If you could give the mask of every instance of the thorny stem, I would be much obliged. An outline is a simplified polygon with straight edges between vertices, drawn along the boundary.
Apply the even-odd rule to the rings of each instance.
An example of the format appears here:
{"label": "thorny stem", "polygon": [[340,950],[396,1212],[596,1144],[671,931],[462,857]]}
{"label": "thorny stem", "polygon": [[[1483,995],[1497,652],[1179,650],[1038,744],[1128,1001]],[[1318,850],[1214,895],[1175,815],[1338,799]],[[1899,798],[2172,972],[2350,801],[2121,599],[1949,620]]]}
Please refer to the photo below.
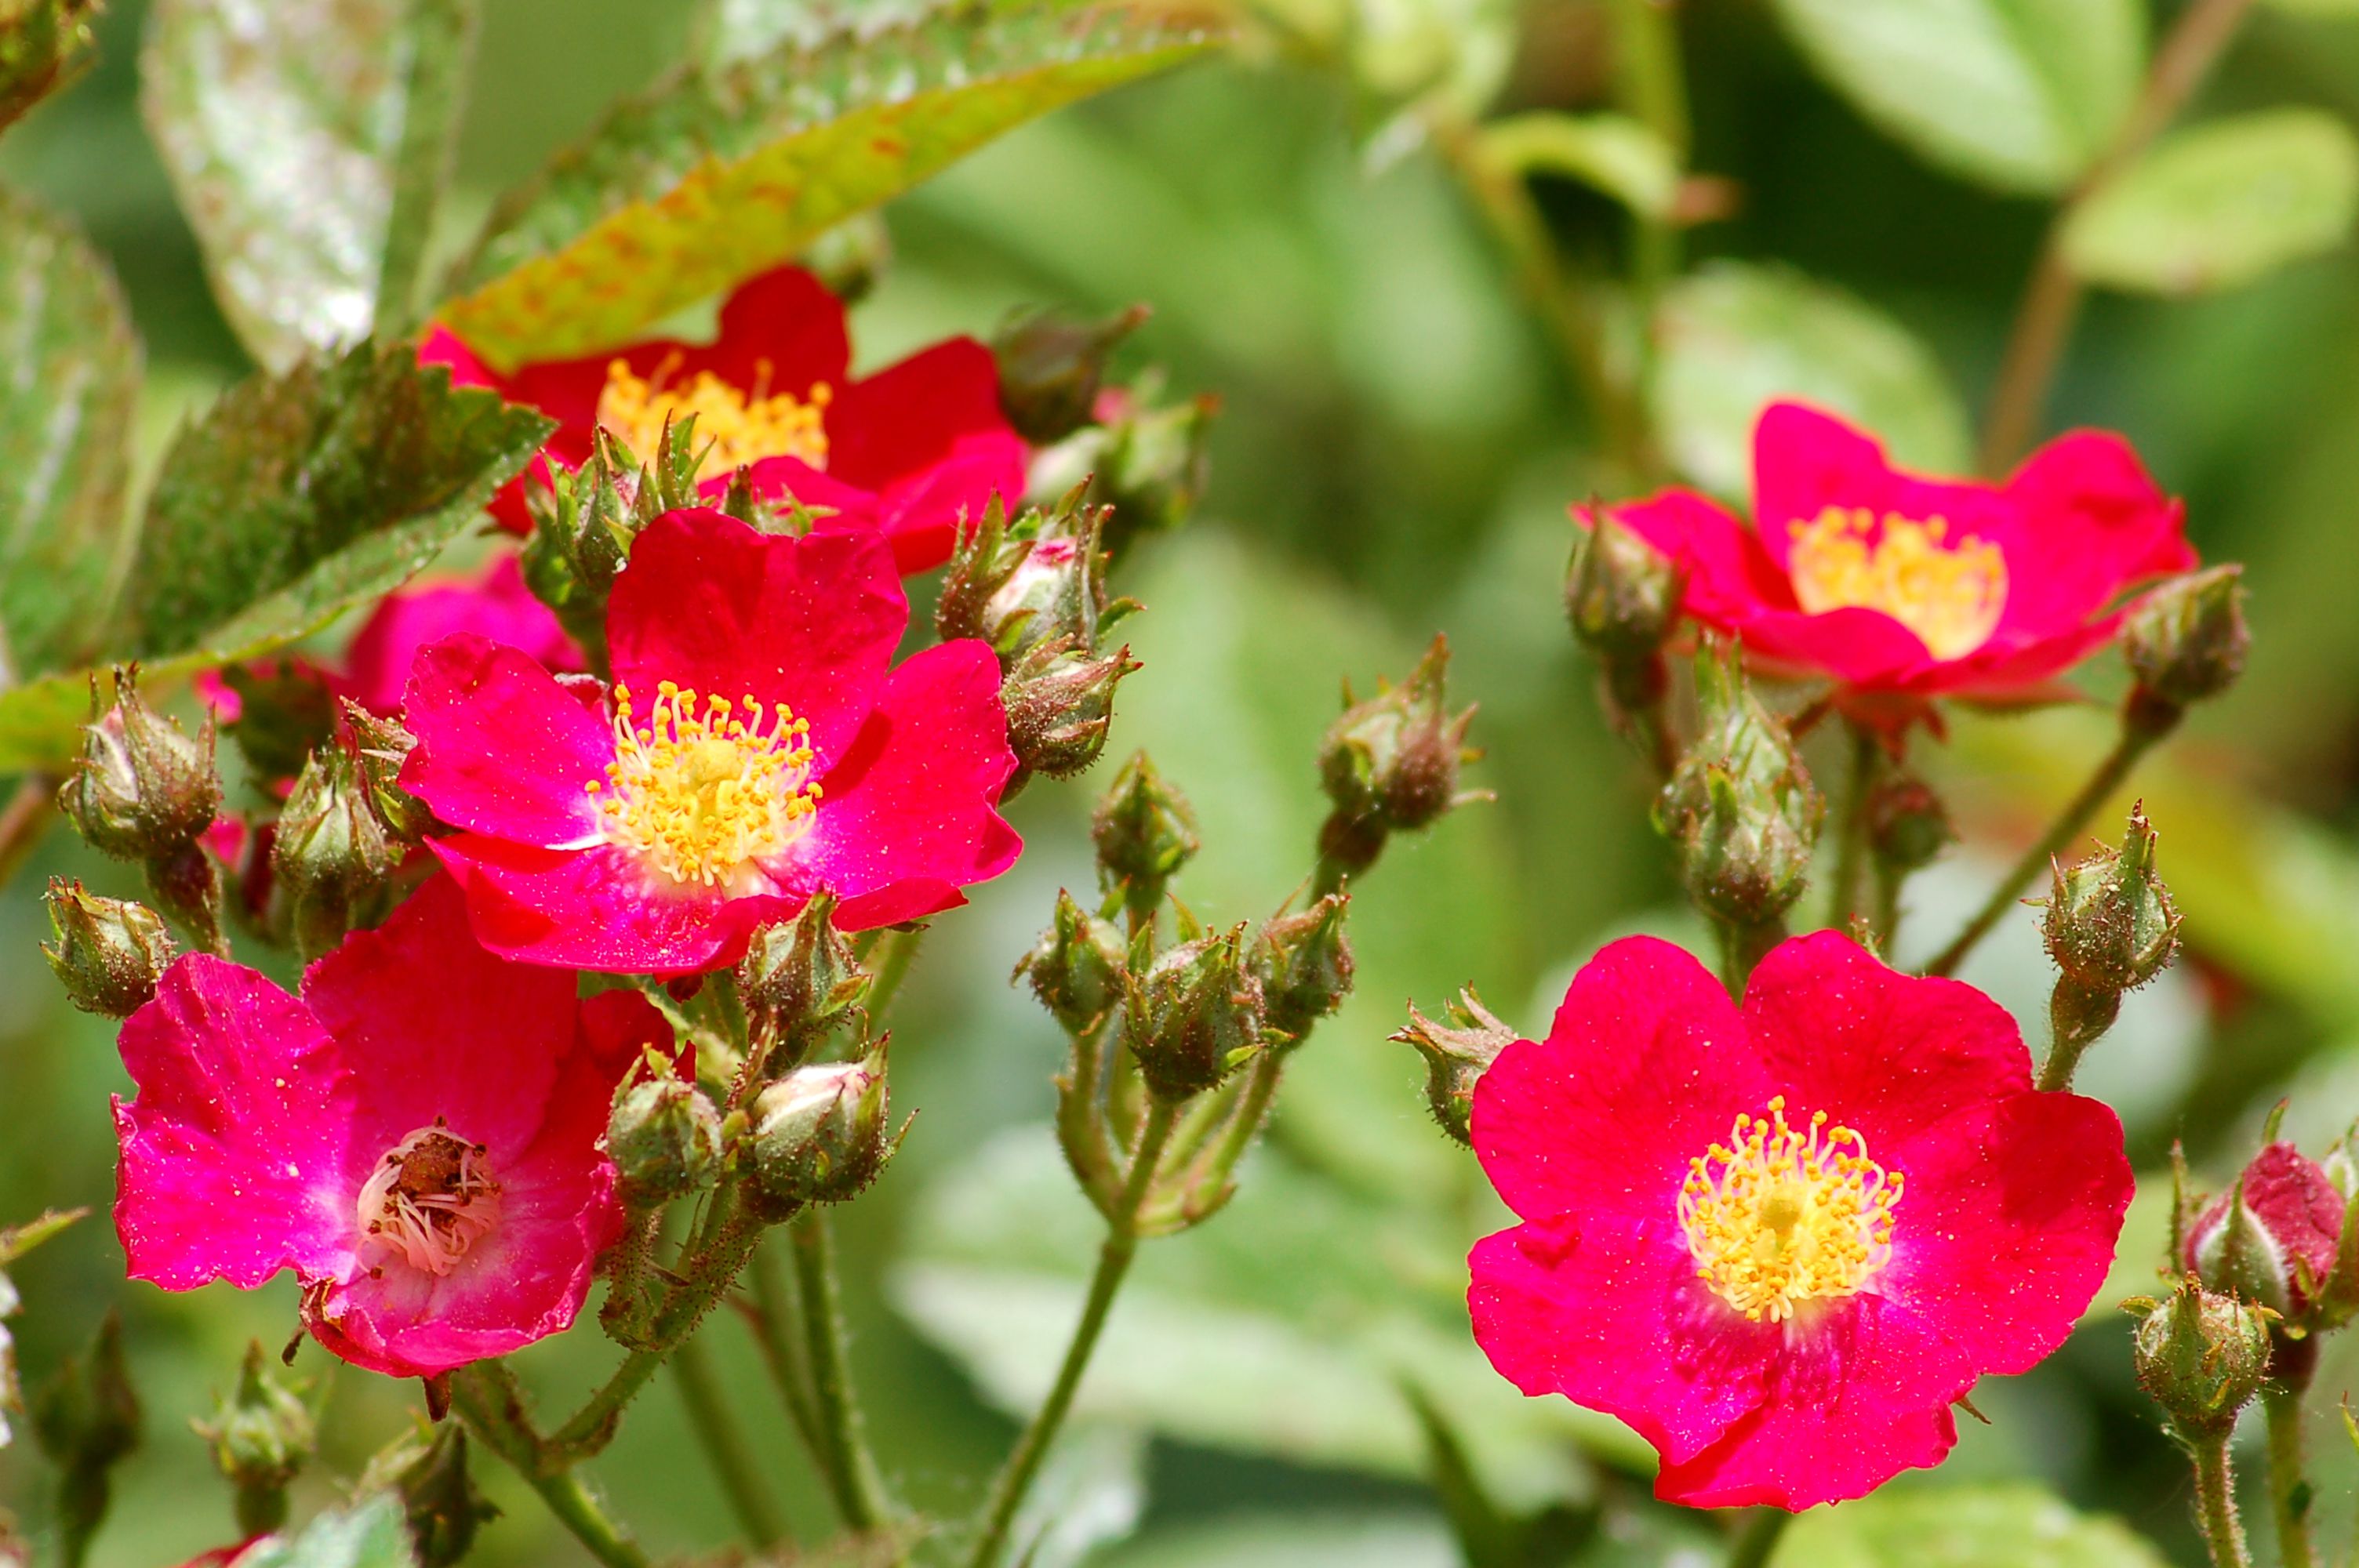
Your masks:
{"label": "thorny stem", "polygon": [[58,782],[46,775],[32,775],[23,781],[0,811],[0,886],[5,888],[38,844],[56,816],[50,809]]}
{"label": "thorny stem", "polygon": [[1738,1532],[1731,1546],[1725,1568],[1766,1568],[1793,1516],[1783,1509],[1772,1507],[1757,1509]]}
{"label": "thorny stem", "polygon": [[[2178,712],[2156,713],[2140,704],[2135,693],[2115,746],[2038,841],[2027,851],[1953,941],[1928,966],[1927,974],[1949,977],[2036,879],[2079,836],[2147,751],[2176,727]],[[2131,714],[2146,713],[2142,721]]]}
{"label": "thorny stem", "polygon": [[542,1443],[524,1423],[520,1391],[506,1364],[494,1359],[462,1368],[452,1379],[453,1407],[472,1433],[530,1484],[552,1513],[605,1568],[647,1568],[649,1559],[623,1527],[608,1516],[571,1469],[549,1467]]}
{"label": "thorny stem", "polygon": [[1852,763],[1826,920],[1826,925],[1841,931],[1852,914],[1861,909],[1861,881],[1868,838],[1867,806],[1882,755],[1881,743],[1865,725],[1851,725]]}
{"label": "thorny stem", "polygon": [[2317,1558],[2308,1515],[2310,1494],[2305,1473],[2303,1447],[2303,1390],[2282,1384],[2272,1384],[2264,1394],[2268,1449],[2268,1487],[2283,1568],[2315,1568]]}
{"label": "thorny stem", "polygon": [[2198,1438],[2193,1446],[2198,1519],[2215,1568],[2253,1568],[2234,1499],[2234,1485],[2229,1453],[2229,1433],[2222,1433]]}
{"label": "thorny stem", "polygon": [[1020,1438],[994,1485],[982,1528],[967,1561],[969,1568],[995,1568],[1013,1521],[1068,1412],[1120,1286],[1136,1254],[1139,1235],[1136,1221],[1152,1187],[1160,1159],[1176,1121],[1176,1108],[1159,1098],[1151,1102],[1115,1216],[1109,1216],[1108,1230],[1081,1315],[1050,1391]]}
{"label": "thorny stem", "polygon": [[674,1349],[669,1365],[690,1418],[690,1422],[750,1543],[765,1549],[788,1538],[789,1532],[747,1444],[745,1434],[731,1411],[701,1341],[692,1336]]}
{"label": "thorny stem", "polygon": [[2062,237],[2075,210],[2122,174],[2174,118],[2208,76],[2252,5],[2252,0],[2191,0],[2157,52],[2141,96],[2116,139],[2067,198],[2051,224],[2027,282],[1986,414],[1980,466],[1995,476],[2028,448],[2078,311],[2082,290],[2062,254]]}
{"label": "thorny stem", "polygon": [[839,1511],[849,1529],[866,1533],[887,1522],[897,1510],[887,1496],[879,1468],[868,1445],[852,1379],[831,1228],[822,1210],[806,1209],[788,1225],[805,1334],[805,1364],[809,1369],[815,1413]]}
{"label": "thorny stem", "polygon": [[373,320],[374,332],[382,340],[405,332],[413,325],[418,277],[431,232],[435,207],[447,176],[478,22],[479,0],[410,0],[412,25],[408,30],[414,49],[406,79],[401,132],[393,164],[394,178]]}

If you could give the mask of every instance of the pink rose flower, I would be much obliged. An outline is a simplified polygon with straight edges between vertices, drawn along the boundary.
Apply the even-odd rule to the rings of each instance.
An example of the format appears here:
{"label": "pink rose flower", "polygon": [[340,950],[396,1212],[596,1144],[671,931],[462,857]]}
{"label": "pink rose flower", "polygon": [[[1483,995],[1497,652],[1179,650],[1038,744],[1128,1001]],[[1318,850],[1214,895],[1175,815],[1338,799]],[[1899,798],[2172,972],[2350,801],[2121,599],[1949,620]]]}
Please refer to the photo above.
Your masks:
{"label": "pink rose flower", "polygon": [[132,1276],[179,1292],[222,1279],[247,1290],[290,1268],[301,1282],[304,1325],[335,1356],[393,1377],[427,1377],[514,1350],[571,1325],[623,1217],[603,1141],[614,1086],[648,1047],[669,1048],[669,1029],[643,996],[614,990],[577,1001],[575,975],[501,960],[472,941],[457,887],[437,876],[375,930],[356,932],[307,971],[299,1000],[245,967],[201,954],[184,955],[165,972],[156,997],[124,1023],[119,1046],[138,1098],[114,1102],[121,1160],[115,1218]]}
{"label": "pink rose flower", "polygon": [[792,916],[818,892],[835,895],[837,926],[854,931],[917,919],[963,903],[962,888],[1005,871],[1022,847],[995,806],[1013,767],[994,653],[973,638],[933,646],[891,665],[908,615],[890,549],[878,534],[764,535],[713,510],[672,512],[643,530],[609,600],[607,635],[616,685],[563,684],[526,654],[474,634],[443,639],[419,654],[407,692],[406,722],[418,738],[400,781],[460,833],[429,841],[465,890],[477,937],[495,952],[538,963],[652,975],[698,972],[736,961],[756,925]]}
{"label": "pink rose flower", "polygon": [[2182,504],[2160,492],[2125,441],[2110,432],[2075,431],[2038,450],[2002,484],[1919,476],[1891,467],[1876,441],[1828,416],[1795,404],[1775,404],[1761,414],[1755,434],[1754,520],[1750,528],[1713,500],[1680,489],[1606,510],[1687,572],[1684,613],[1773,665],[1834,677],[1855,714],[1883,707],[1888,716],[1914,715],[1938,695],[2003,703],[2038,699],[2060,675],[2115,635],[2122,595],[2142,581],[2194,568],[2199,560],[2182,535]]}
{"label": "pink rose flower", "polygon": [[[422,362],[450,365],[456,384],[487,386],[560,422],[533,469],[546,481],[551,465],[571,470],[587,460],[600,426],[643,460],[653,458],[667,417],[694,412],[698,444],[713,443],[700,478],[705,493],[718,501],[737,466],[747,465],[757,495],[829,510],[822,529],[879,531],[891,540],[901,571],[922,571],[949,559],[962,514],[979,515],[995,493],[1013,508],[1024,493],[1027,450],[1000,410],[996,363],[985,345],[964,336],[939,343],[868,377],[853,380],[843,305],[809,272],[782,266],[742,284],[721,308],[717,338],[710,346],[655,339],[604,355],[529,364],[505,377],[490,370],[448,329],[433,328],[419,349]],[[494,516],[519,534],[529,529],[519,480],[506,487],[492,505]]]}
{"label": "pink rose flower", "polygon": [[1740,1009],[1692,957],[1651,937],[1616,941],[1580,971],[1545,1041],[1509,1044],[1478,1083],[1472,1138],[1487,1175],[1523,1223],[1480,1241],[1471,1256],[1473,1332],[1495,1368],[1529,1395],[1558,1393],[1627,1422],[1661,1454],[1657,1495],[1690,1507],[1807,1506],[1862,1496],[1904,1468],[1938,1464],[1956,1440],[1951,1407],[1983,1374],[2024,1372],[2060,1345],[2104,1278],[2133,1188],[2118,1119],[2099,1101],[2032,1088],[2028,1057],[2010,1016],[1972,987],[1893,972],[1841,935],[1821,933],[1782,944],[1756,969]]}

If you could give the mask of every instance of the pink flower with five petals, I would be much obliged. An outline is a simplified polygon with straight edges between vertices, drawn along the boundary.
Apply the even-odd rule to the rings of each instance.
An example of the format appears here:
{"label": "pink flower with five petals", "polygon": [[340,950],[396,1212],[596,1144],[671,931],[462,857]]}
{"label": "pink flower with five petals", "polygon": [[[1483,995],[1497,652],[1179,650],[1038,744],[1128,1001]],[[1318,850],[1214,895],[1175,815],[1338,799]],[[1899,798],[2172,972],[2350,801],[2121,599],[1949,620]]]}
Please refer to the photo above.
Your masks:
{"label": "pink flower with five petals", "polygon": [[1546,1040],[1508,1044],[1477,1084],[1472,1137],[1487,1175],[1522,1223],[1475,1246],[1470,1302],[1475,1336],[1497,1369],[1529,1395],[1558,1393],[1627,1422],[1661,1454],[1657,1495],[1690,1507],[1805,1507],[1862,1496],[1905,1468],[1938,1464],[1956,1440],[1951,1408],[1983,1374],[2024,1372],[2060,1345],[2106,1275],[2133,1187],[2118,1119],[2099,1101],[2033,1088],[2027,1055],[2012,1018],[1982,993],[1953,980],[1900,975],[1831,931],[1783,943],[1754,970],[1740,1008],[1691,956],[1651,937],[1613,943],[1575,978]]}
{"label": "pink flower with five petals", "polygon": [[375,931],[356,932],[307,971],[298,999],[253,970],[205,954],[184,955],[164,973],[156,998],[125,1022],[119,1048],[139,1094],[114,1105],[122,1161],[115,1218],[132,1276],[183,1291],[220,1279],[247,1290],[288,1269],[301,1281],[304,1325],[334,1355],[392,1377],[428,1377],[513,1350],[571,1325],[624,1218],[603,1142],[614,1086],[648,1048],[669,1048],[670,1030],[644,997],[618,989],[577,1001],[573,974],[500,960],[472,940],[456,885],[437,876]]}
{"label": "pink flower with five petals", "polygon": [[683,975],[734,962],[756,925],[793,916],[816,892],[834,895],[838,927],[856,931],[918,919],[963,903],[962,887],[995,877],[1015,861],[1022,843],[995,808],[1012,769],[996,657],[977,639],[947,642],[891,665],[908,616],[890,548],[878,534],[765,535],[714,510],[668,513],[641,532],[610,596],[606,635],[616,684],[563,683],[524,654],[477,635],[444,639],[421,652],[408,687],[405,721],[418,739],[400,780],[459,833],[429,842],[466,891],[476,935],[492,950],[534,962],[623,972]]}

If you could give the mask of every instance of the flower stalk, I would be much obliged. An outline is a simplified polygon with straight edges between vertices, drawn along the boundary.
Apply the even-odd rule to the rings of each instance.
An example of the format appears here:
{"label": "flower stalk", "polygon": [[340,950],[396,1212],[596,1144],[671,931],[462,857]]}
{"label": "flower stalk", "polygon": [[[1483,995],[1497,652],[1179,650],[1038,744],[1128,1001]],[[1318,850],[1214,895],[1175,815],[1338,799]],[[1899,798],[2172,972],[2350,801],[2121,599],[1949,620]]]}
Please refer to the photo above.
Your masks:
{"label": "flower stalk", "polygon": [[2309,1516],[2314,1491],[2306,1476],[2303,1429],[2304,1389],[2281,1379],[2264,1390],[2263,1402],[2267,1432],[2268,1488],[2282,1568],[2316,1568],[2318,1557]]}
{"label": "flower stalk", "polygon": [[762,1476],[744,1431],[728,1407],[725,1397],[701,1341],[693,1336],[674,1349],[669,1364],[695,1435],[749,1542],[766,1550],[791,1536]]}
{"label": "flower stalk", "polygon": [[849,1366],[845,1329],[832,1232],[824,1210],[810,1207],[788,1225],[805,1336],[803,1365],[808,1370],[823,1467],[830,1475],[838,1509],[847,1527],[864,1533],[889,1522],[897,1512],[867,1441]]}

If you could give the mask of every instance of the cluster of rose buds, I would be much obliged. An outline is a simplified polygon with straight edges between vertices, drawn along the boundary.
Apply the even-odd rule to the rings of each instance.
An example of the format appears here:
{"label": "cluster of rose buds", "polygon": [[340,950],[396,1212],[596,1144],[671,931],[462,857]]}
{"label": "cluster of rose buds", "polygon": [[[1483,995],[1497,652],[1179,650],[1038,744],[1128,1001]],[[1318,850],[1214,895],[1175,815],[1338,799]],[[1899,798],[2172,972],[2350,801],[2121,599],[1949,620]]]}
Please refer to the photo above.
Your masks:
{"label": "cluster of rose buds", "polygon": [[1450,713],[1445,687],[1450,647],[1439,634],[1405,681],[1356,702],[1346,688],[1344,712],[1328,729],[1317,757],[1321,783],[1332,808],[1319,835],[1320,863],[1314,885],[1321,892],[1333,891],[1374,866],[1393,833],[1424,830],[1455,807],[1488,796],[1459,789],[1459,769],[1481,755],[1465,744],[1474,708]]}

